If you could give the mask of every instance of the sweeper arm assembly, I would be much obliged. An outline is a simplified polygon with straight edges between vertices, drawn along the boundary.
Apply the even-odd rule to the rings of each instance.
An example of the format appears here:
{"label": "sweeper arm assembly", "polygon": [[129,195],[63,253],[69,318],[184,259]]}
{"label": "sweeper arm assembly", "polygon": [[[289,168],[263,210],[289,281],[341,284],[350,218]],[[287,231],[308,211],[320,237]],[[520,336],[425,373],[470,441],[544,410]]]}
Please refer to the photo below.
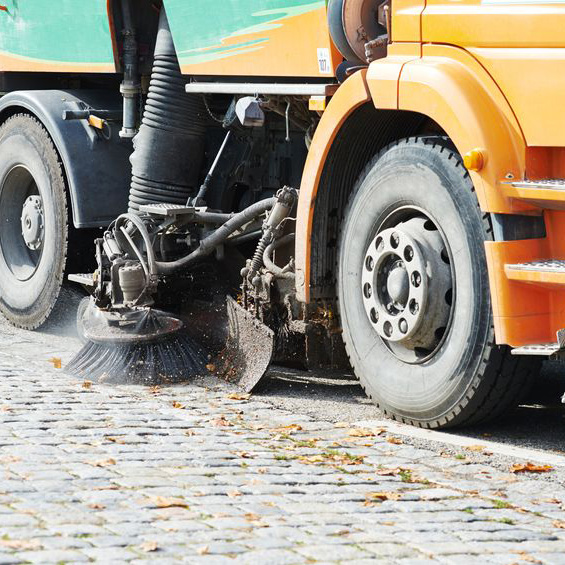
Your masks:
{"label": "sweeper arm assembly", "polygon": [[[141,205],[138,214],[129,213],[121,215],[96,243],[98,268],[92,277],[75,276],[70,279],[92,285],[92,300],[84,315],[82,326],[88,343],[66,369],[70,372],[111,381],[150,382],[168,382],[185,379],[203,370],[205,358],[200,345],[183,332],[183,323],[156,308],[159,285],[163,278],[180,276],[200,260],[218,252],[236,236],[243,237],[263,226],[255,254],[242,271],[242,308],[232,298],[228,298],[230,336],[221,358],[222,370],[230,380],[240,382],[249,391],[257,384],[268,368],[274,347],[274,333],[260,321],[260,288],[266,275],[270,285],[274,279],[292,280],[292,262],[282,269],[275,265],[271,254],[294,234],[283,235],[287,221],[297,201],[297,191],[286,186],[273,197],[258,202],[238,213],[223,214],[200,207],[173,205]],[[181,242],[175,259],[167,259],[163,250],[170,249],[169,241]],[[250,343],[255,347],[255,354],[250,355]],[[256,316],[252,324],[247,320]]]}

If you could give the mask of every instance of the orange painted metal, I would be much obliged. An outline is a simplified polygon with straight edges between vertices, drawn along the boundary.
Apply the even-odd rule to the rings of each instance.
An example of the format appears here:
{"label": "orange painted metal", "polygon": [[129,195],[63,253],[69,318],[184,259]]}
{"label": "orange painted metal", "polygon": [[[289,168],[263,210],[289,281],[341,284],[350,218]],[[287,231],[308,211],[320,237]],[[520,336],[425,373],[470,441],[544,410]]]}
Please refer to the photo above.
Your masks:
{"label": "orange painted metal", "polygon": [[114,73],[116,70],[115,64],[105,63],[81,63],[75,62],[71,63],[51,61],[43,61],[21,57],[4,53],[0,53],[0,68],[2,72],[61,72],[84,73]]}
{"label": "orange painted metal", "polygon": [[371,100],[366,81],[366,71],[362,70],[356,73],[341,86],[330,102],[319,124],[313,139],[304,170],[301,185],[298,207],[296,235],[296,264],[297,296],[298,300],[308,303],[310,298],[310,290],[309,286],[310,276],[311,240],[313,218],[319,182],[331,147],[345,121],[358,108]]}
{"label": "orange painted metal", "polygon": [[421,25],[421,20],[422,14],[426,5],[426,0],[407,0],[393,1],[392,6],[392,42],[421,42],[421,36],[422,32]]}
{"label": "orange painted metal", "polygon": [[508,178],[523,178],[525,170],[525,142],[519,125],[511,109],[494,81],[468,52],[458,48],[449,46],[423,45],[423,58],[407,63],[403,68],[399,86],[399,109],[419,112],[433,119],[450,137],[460,153],[464,155],[478,146],[488,151],[488,161],[480,172],[470,172],[482,210],[490,212],[511,213],[532,210],[531,206],[506,198],[501,189],[501,180]]}
{"label": "orange painted metal", "polygon": [[421,43],[394,43],[389,46],[387,57],[376,61],[371,64],[367,73],[367,82],[374,105],[380,109],[398,109],[399,81],[404,65],[421,57]]}
{"label": "orange painted metal", "polygon": [[[497,343],[518,346],[553,342],[559,325],[552,327],[554,292],[548,289],[510,279],[506,276],[505,265],[529,262],[549,255],[548,239],[542,240],[527,240],[507,242],[489,242],[485,243],[491,291],[495,331]],[[562,317],[565,324],[565,311]]]}
{"label": "orange painted metal", "polygon": [[[268,29],[233,35],[224,39],[216,48],[225,50],[225,54],[212,60],[195,63],[192,59],[186,60],[184,53],[178,53],[183,74],[210,76],[264,76],[317,77],[334,78],[335,69],[342,59],[336,48],[332,44],[328,30],[326,8],[323,6],[314,10],[291,17],[273,21]],[[325,49],[329,54],[326,68],[322,69],[319,57],[319,49]],[[206,49],[200,55],[206,56]]]}

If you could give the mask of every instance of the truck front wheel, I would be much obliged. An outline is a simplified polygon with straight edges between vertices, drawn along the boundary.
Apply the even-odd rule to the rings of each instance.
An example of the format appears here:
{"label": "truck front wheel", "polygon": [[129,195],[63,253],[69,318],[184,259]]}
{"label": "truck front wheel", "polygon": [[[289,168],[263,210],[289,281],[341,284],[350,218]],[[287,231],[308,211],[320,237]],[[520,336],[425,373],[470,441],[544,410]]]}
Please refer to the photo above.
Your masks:
{"label": "truck front wheel", "polygon": [[49,135],[36,119],[28,115],[15,115],[7,120],[0,128],[0,310],[12,325],[26,329],[36,329],[48,319],[58,299],[62,284],[66,264],[68,227],[65,183],[57,152]]}
{"label": "truck front wheel", "polygon": [[459,156],[444,138],[413,138],[400,141],[384,150],[370,165],[359,181],[350,202],[341,236],[338,281],[339,306],[345,344],[353,367],[367,393],[386,413],[404,422],[431,428],[473,424],[496,417],[518,403],[536,370],[535,360],[510,356],[508,348],[495,345],[484,241],[493,238],[489,219],[479,208],[471,180]]}

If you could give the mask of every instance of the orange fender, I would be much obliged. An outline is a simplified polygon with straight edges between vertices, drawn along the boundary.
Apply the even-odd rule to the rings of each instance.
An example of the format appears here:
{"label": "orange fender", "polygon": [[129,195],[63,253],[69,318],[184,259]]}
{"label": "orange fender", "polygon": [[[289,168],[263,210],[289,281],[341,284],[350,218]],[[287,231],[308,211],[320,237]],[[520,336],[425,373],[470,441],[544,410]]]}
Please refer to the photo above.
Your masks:
{"label": "orange fender", "polygon": [[309,287],[310,275],[311,239],[314,210],[319,183],[326,160],[331,147],[340,129],[349,116],[360,106],[371,100],[365,79],[367,71],[363,70],[356,73],[341,86],[331,100],[318,126],[309,151],[302,178],[298,207],[296,237],[296,287],[298,301],[309,303],[310,291]]}
{"label": "orange fender", "polygon": [[[526,205],[508,198],[502,192],[501,181],[512,178],[518,179],[523,178],[525,167],[525,143],[522,131],[509,105],[497,85],[483,68],[468,52],[455,47],[439,45],[423,45],[423,57],[408,61],[402,66],[398,88],[398,109],[418,112],[431,118],[446,132],[463,156],[474,149],[481,149],[487,154],[484,166],[481,171],[471,173],[481,207],[484,212],[515,213],[533,209]],[[377,70],[385,64],[387,60],[374,62],[375,70],[371,67],[367,80],[370,91],[377,107],[383,88],[390,89],[390,81],[380,80]]]}

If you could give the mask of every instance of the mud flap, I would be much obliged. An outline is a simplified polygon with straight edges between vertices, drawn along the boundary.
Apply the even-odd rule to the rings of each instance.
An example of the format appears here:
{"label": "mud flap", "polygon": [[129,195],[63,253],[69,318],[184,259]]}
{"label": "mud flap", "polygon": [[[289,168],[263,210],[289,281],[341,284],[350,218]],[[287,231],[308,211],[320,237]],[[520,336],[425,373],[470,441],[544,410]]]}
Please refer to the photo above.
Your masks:
{"label": "mud flap", "polygon": [[274,332],[242,307],[233,298],[227,296],[227,308],[229,324],[229,334],[226,347],[220,356],[218,364],[219,373],[228,381],[238,385],[247,392],[252,392],[266,374],[273,357],[275,346],[275,336]]}

